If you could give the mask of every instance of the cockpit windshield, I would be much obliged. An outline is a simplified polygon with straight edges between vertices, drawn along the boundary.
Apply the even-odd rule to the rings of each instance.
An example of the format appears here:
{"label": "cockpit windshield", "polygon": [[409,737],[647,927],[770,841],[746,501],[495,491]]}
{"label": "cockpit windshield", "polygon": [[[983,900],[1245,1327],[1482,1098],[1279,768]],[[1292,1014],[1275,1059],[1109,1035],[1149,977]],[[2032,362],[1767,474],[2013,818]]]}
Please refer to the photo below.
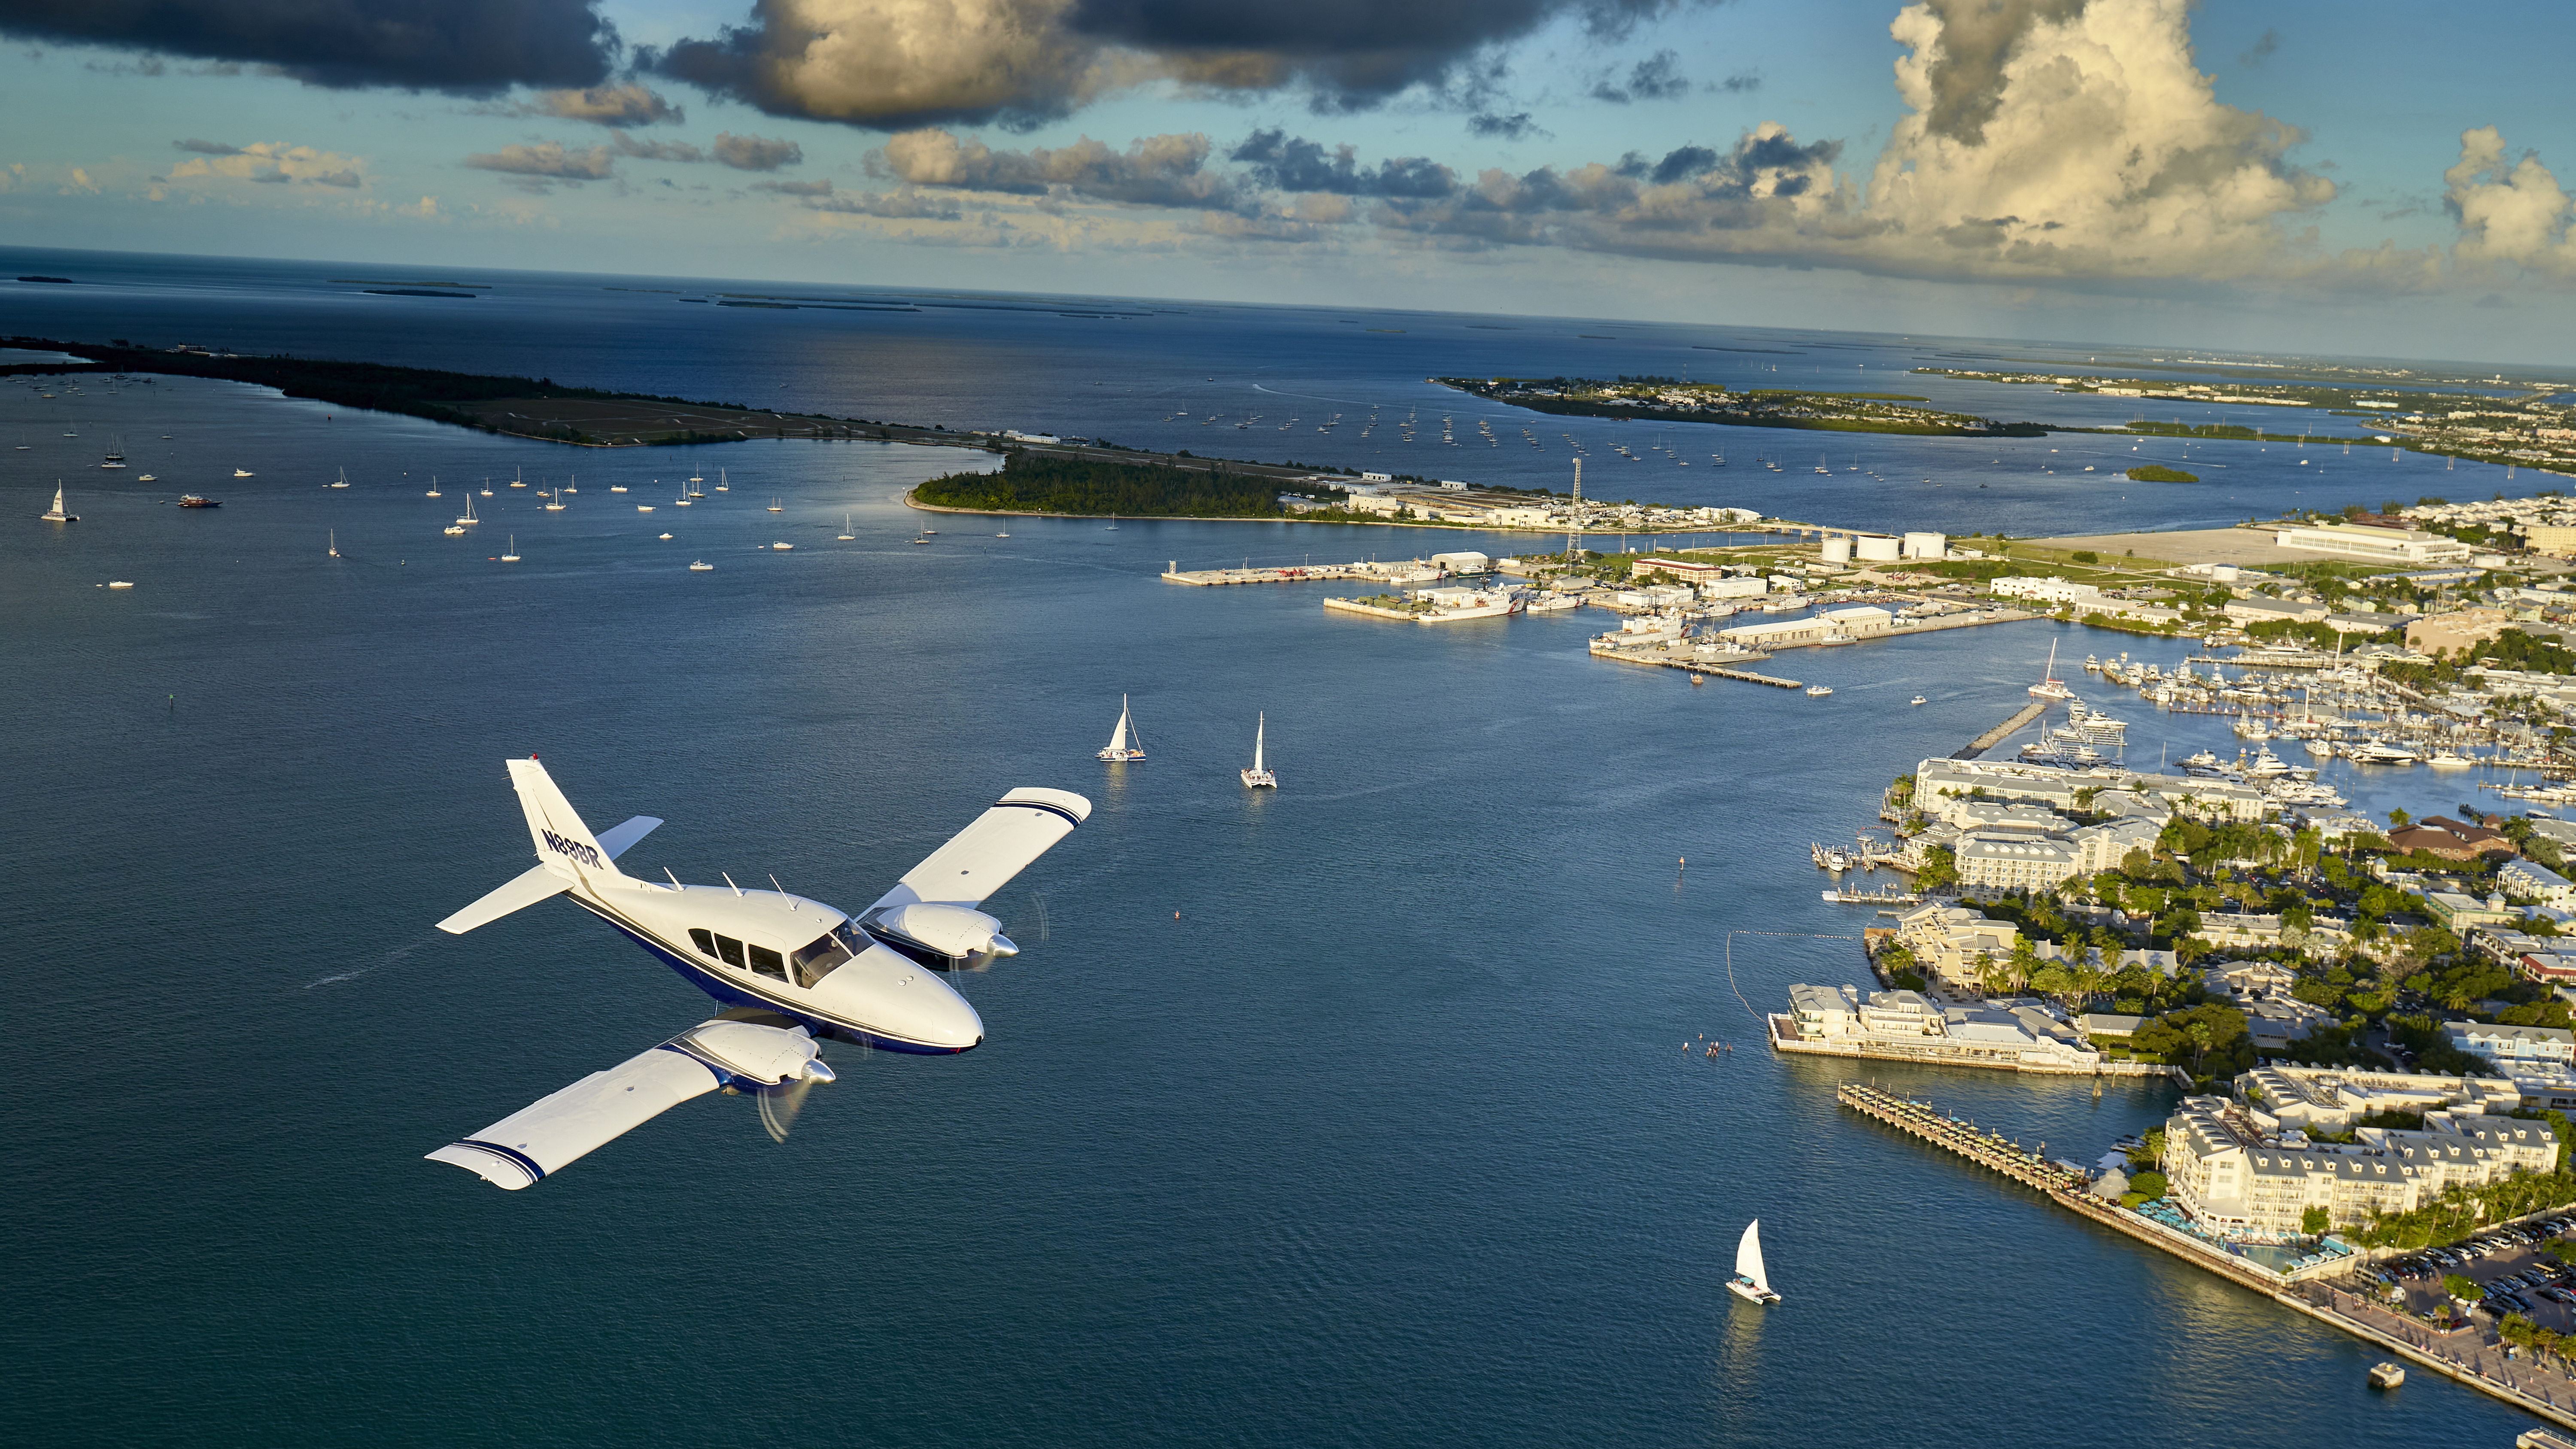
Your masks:
{"label": "cockpit windshield", "polygon": [[810,988],[839,966],[853,957],[863,944],[854,946],[849,938],[853,929],[845,923],[792,953],[791,962],[797,984]]}

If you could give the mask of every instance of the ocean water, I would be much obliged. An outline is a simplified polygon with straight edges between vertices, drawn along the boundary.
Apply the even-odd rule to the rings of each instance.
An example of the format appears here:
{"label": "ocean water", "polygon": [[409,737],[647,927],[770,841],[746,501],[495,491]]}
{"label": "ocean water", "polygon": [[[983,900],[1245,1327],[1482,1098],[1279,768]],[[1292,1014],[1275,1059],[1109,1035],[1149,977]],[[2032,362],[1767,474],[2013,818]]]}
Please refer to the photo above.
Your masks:
{"label": "ocean water", "polygon": [[[2496,1445],[2525,1421],[2447,1382],[2371,1394],[2363,1348],[1834,1107],[1834,1067],[1771,1057],[1753,1020],[1794,982],[1858,980],[1865,909],[1824,905],[1804,847],[1867,823],[1886,780],[2010,713],[2048,650],[2182,657],[2186,646],[2037,623],[1782,656],[1782,671],[1836,686],[1830,700],[1591,661],[1592,613],[1425,628],[1324,614],[1319,586],[1177,589],[1154,578],[1171,557],[1409,554],[1456,537],[1392,529],[935,517],[928,545],[900,490],[975,455],[855,443],[601,452],[544,448],[205,383],[168,382],[47,402],[0,387],[8,496],[38,506],[59,469],[82,522],[0,528],[0,722],[16,751],[0,908],[23,1086],[1,1108],[16,1166],[0,1215],[17,1291],[0,1334],[0,1433],[13,1443],[707,1443],[778,1437],[886,1445],[2060,1443],[2123,1426],[2181,1445]],[[845,1053],[783,1147],[738,1099],[691,1102],[526,1192],[507,1195],[421,1154],[702,1019],[707,1001],[587,916],[557,901],[454,939],[430,924],[525,867],[525,833],[500,762],[535,752],[593,824],[663,815],[629,868],[760,880],[857,906],[1012,785],[1059,785],[1094,799],[1093,818],[992,903],[1025,954],[964,981],[989,1041],[948,1060]],[[1879,1068],[1872,1074],[2079,1161],[2165,1114],[2172,1090]],[[765,375],[648,329],[630,347],[687,393],[742,397]],[[2219,722],[2095,696],[2133,722],[2131,759],[2233,745]],[[479,343],[485,366],[570,371],[542,351],[578,329],[521,313]],[[1786,1304],[1756,1311],[1723,1292],[1737,1233],[1757,1215]],[[269,293],[170,299],[197,337],[280,326]],[[2356,806],[2450,809],[2469,784],[2410,770],[2363,781]],[[1092,759],[1127,694],[1150,757],[1121,768]],[[1283,789],[1255,797],[1235,781],[1260,710]],[[675,479],[722,466],[735,488],[678,510]],[[375,334],[311,326],[274,344],[321,351]],[[563,514],[505,483],[581,479]],[[471,538],[438,532],[487,474]],[[99,437],[123,437],[133,470],[96,469]],[[158,503],[186,487],[225,499],[209,512]],[[11,331],[83,330],[13,309]]]}
{"label": "ocean water", "polygon": [[[72,253],[0,247],[0,275],[67,275],[75,286],[0,282],[0,333],[338,357],[481,372],[522,373],[610,388],[951,428],[1052,430],[1154,449],[1560,490],[1572,483],[1573,440],[1586,448],[1588,496],[1742,508],[1843,526],[2042,536],[2133,528],[2211,527],[2299,507],[2529,494],[2557,479],[2368,448],[2214,444],[2065,433],[2037,439],[1932,439],[1558,418],[1483,404],[1429,377],[1669,375],[1746,387],[1892,392],[1965,413],[2070,426],[2115,426],[2140,413],[2196,423],[2257,420],[2270,432],[2354,435],[2354,421],[2303,408],[2192,407],[1915,374],[1920,366],[2211,379],[2170,349],[1640,323],[744,283]],[[867,299],[897,311],[717,306],[729,296]],[[354,282],[482,283],[473,299],[370,295]],[[2117,472],[2150,461],[2196,474],[2196,484],[2133,484]],[[1444,414],[1458,446],[1440,444]],[[1395,423],[1418,419],[1410,444]],[[1647,451],[1661,440],[1680,460]]]}

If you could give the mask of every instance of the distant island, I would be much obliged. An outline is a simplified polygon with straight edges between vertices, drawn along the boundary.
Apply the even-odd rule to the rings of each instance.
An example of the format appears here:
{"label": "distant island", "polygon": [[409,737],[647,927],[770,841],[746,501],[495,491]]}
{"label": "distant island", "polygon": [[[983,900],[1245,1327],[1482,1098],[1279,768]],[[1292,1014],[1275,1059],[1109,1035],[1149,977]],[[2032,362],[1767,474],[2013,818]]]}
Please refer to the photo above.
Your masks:
{"label": "distant island", "polygon": [[1515,407],[1553,414],[1802,430],[1963,437],[2042,437],[2051,430],[2030,422],[2009,422],[1921,407],[1924,398],[1901,394],[1808,392],[1792,390],[1733,391],[1721,385],[1657,376],[1625,376],[1612,380],[1572,378],[1431,378],[1427,381]]}
{"label": "distant island", "polygon": [[[1239,473],[1212,459],[1190,468],[1175,463],[1132,463],[1036,454],[1014,449],[999,472],[950,474],[926,481],[912,490],[911,501],[926,507],[979,512],[1099,516],[1201,518],[1283,518],[1290,512],[1279,500],[1280,481],[1276,476]],[[1340,498],[1339,489],[1314,489],[1311,496]]]}
{"label": "distant island", "polygon": [[2196,475],[2161,465],[2147,464],[2126,469],[2125,476],[2132,481],[2166,483],[2195,483],[2201,480]]}

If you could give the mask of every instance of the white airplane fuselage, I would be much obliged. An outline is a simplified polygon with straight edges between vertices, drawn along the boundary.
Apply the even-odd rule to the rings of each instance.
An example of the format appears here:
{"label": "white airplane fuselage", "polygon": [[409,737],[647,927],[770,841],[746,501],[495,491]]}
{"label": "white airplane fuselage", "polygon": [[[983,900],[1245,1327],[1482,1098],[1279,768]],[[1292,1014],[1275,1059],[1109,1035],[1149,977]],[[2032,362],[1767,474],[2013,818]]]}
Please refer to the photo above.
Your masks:
{"label": "white airplane fuselage", "polygon": [[978,1014],[938,973],[877,941],[837,908],[793,894],[593,876],[580,881],[564,894],[611,924],[721,1004],[775,1012],[807,1027],[816,1037],[904,1052],[952,1055],[981,1044],[984,1029]]}

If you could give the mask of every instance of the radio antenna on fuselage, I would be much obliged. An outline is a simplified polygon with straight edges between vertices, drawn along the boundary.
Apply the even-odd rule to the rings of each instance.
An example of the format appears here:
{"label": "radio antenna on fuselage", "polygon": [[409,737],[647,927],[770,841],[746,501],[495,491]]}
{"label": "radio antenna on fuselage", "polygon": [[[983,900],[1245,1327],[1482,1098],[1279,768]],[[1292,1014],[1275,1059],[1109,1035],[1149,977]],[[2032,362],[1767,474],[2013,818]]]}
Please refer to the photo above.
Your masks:
{"label": "radio antenna on fuselage", "polygon": [[736,896],[740,897],[743,893],[738,885],[731,881],[729,874],[720,871],[720,875],[726,882]]}
{"label": "radio antenna on fuselage", "polygon": [[788,900],[789,908],[793,912],[797,907],[796,898],[784,891],[783,885],[780,884],[774,874],[769,875],[774,887],[780,895]]}

